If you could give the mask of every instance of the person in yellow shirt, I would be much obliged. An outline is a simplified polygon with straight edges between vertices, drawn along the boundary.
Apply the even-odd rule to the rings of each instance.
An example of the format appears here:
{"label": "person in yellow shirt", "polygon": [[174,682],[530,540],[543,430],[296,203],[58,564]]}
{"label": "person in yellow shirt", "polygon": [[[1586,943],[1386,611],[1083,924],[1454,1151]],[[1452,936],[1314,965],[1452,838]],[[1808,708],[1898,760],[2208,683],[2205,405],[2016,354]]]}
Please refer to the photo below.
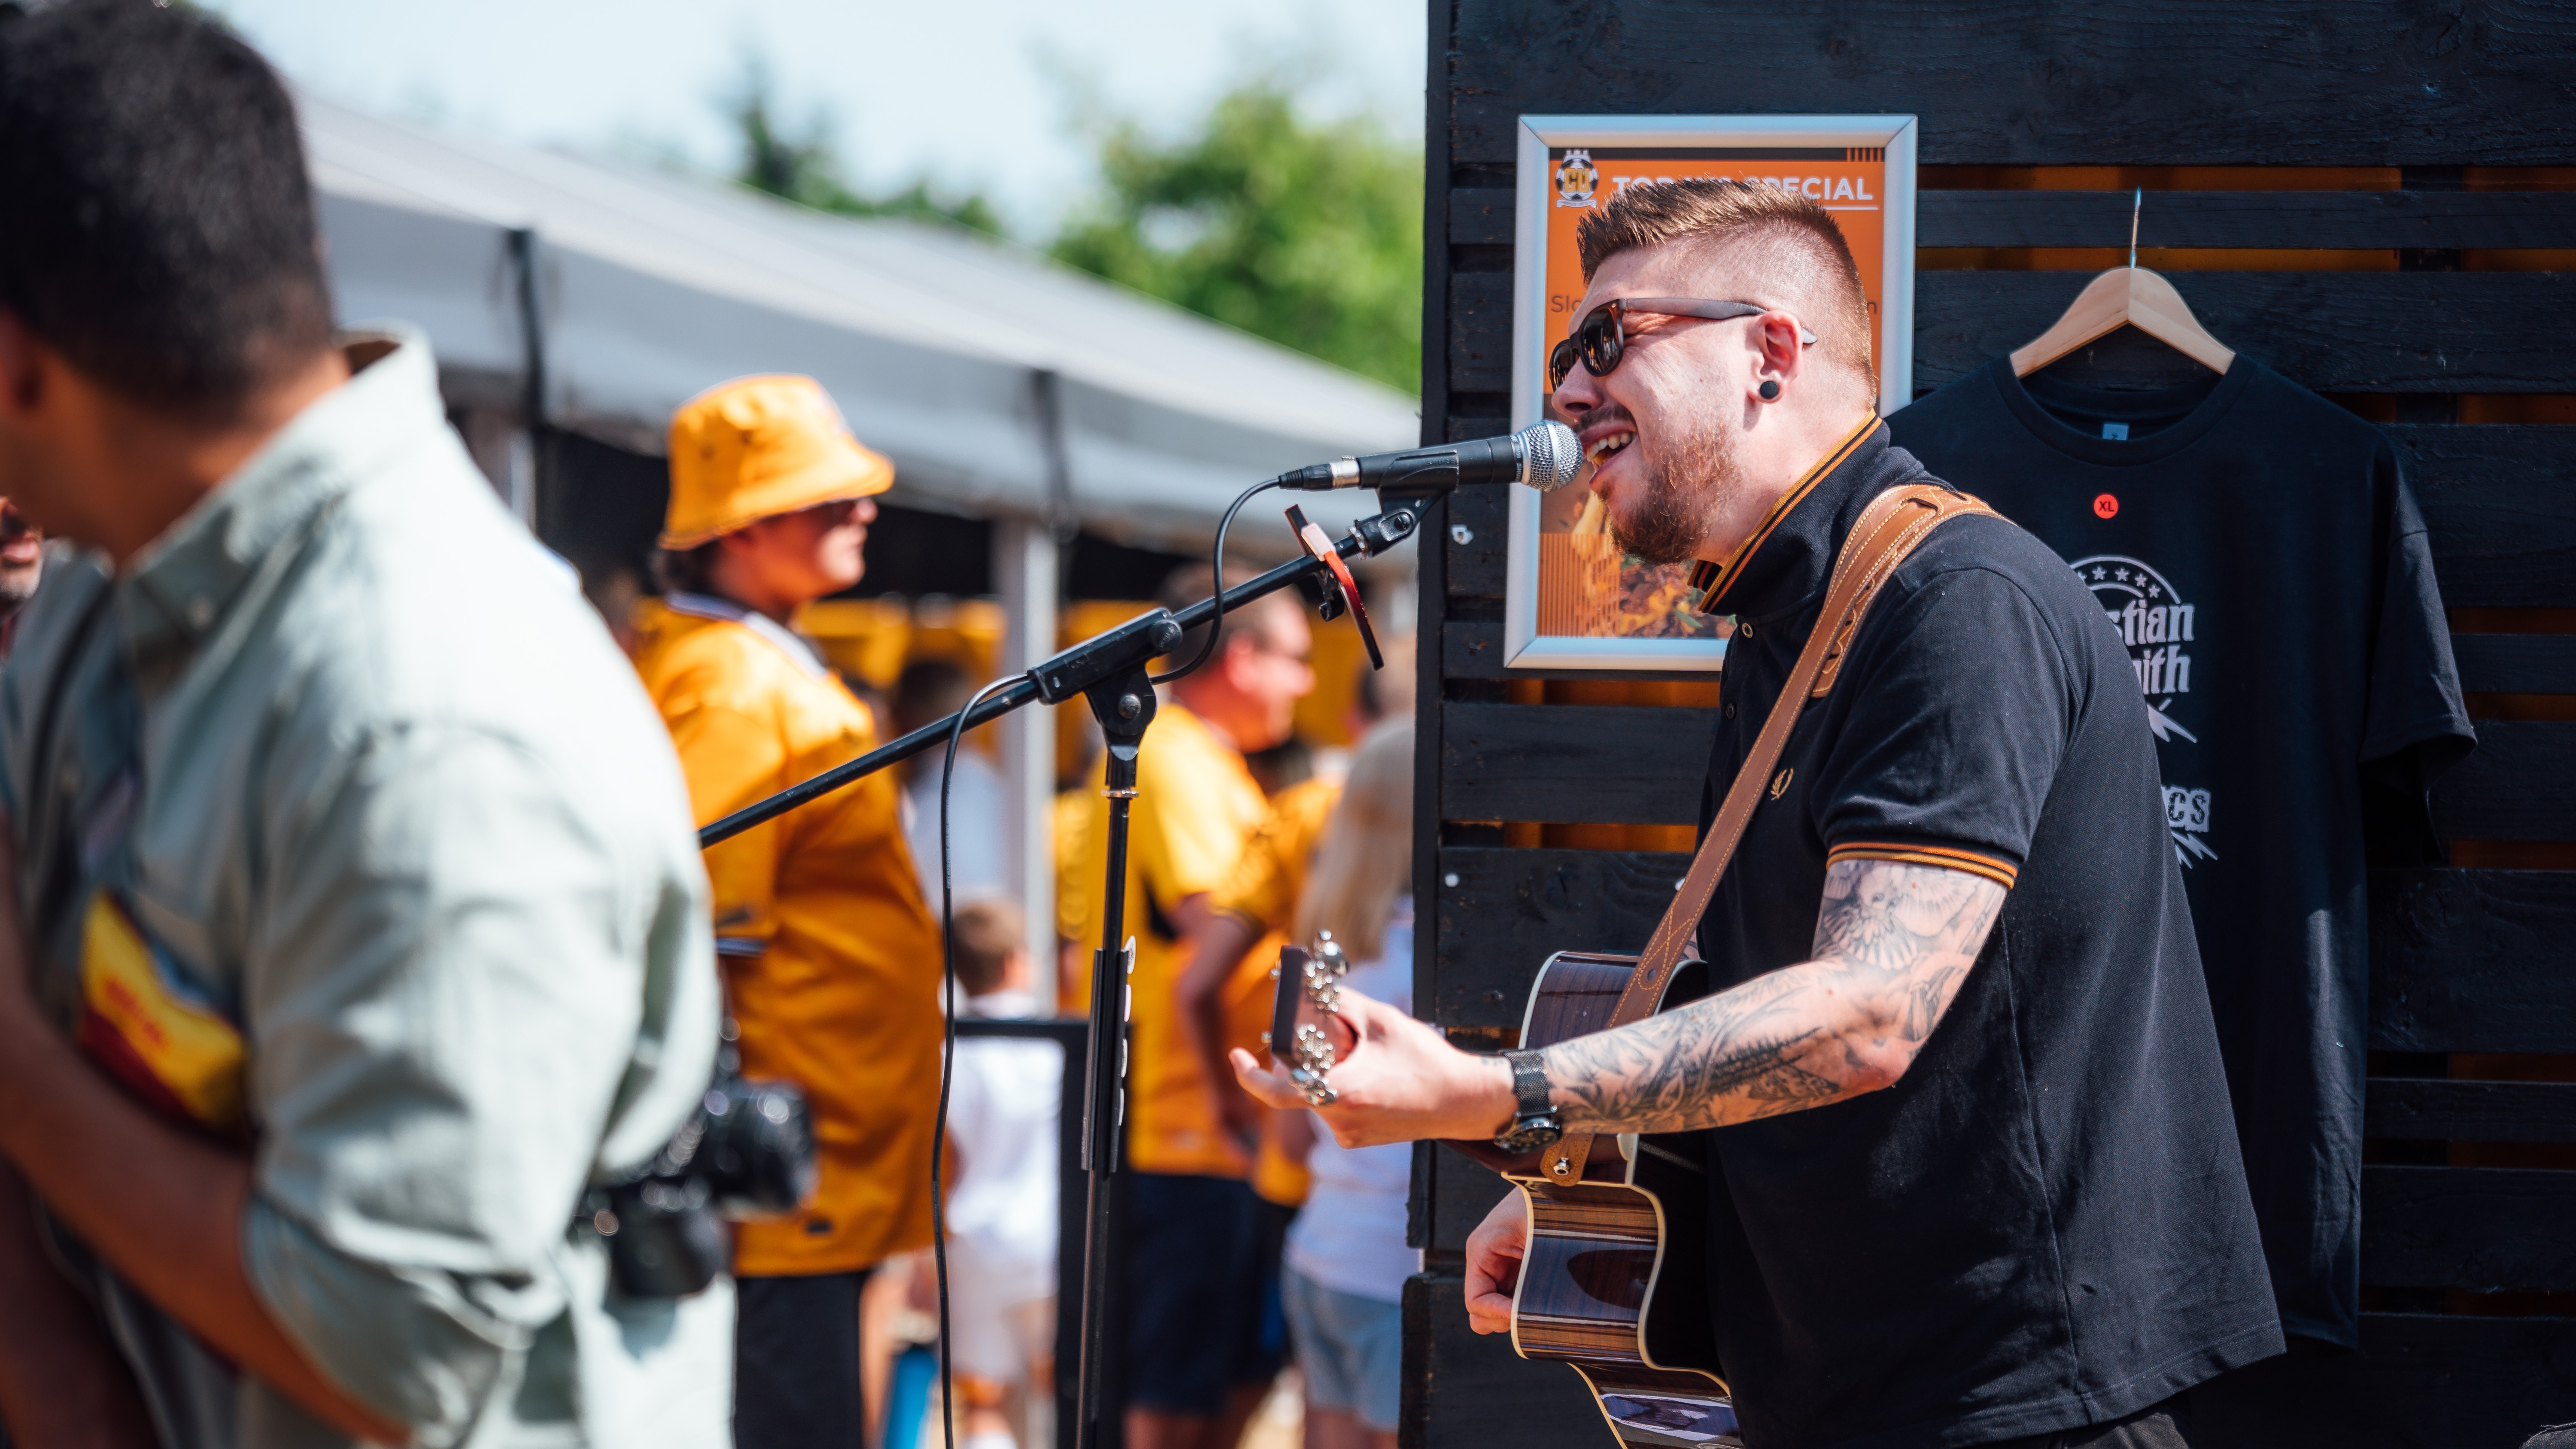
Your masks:
{"label": "person in yellow shirt", "polygon": [[[902,833],[895,776],[881,772],[707,850],[718,951],[745,1076],[796,1082],[809,1101],[820,1161],[820,1189],[800,1213],[737,1227],[735,1259],[738,1300],[735,1431],[739,1449],[859,1445],[865,1421],[857,1337],[860,1289],[876,1263],[930,1242],[928,1177],[940,1059],[940,939]],[[874,719],[788,623],[801,605],[856,583],[874,495],[891,485],[892,466],[851,437],[824,391],[808,378],[765,376],[727,382],[681,407],[670,428],[671,496],[658,568],[667,594],[638,607],[636,665],[673,735],[701,826],[866,751],[878,742]]]}
{"label": "person in yellow shirt", "polygon": [[[1282,1361],[1284,1328],[1262,1278],[1262,1213],[1246,1178],[1248,1155],[1222,1130],[1210,1075],[1179,1023],[1173,987],[1185,962],[1184,945],[1269,805],[1242,757],[1287,738],[1295,701],[1313,689],[1312,638],[1297,594],[1284,591],[1226,615],[1215,650],[1204,665],[1172,684],[1142,743],[1131,826],[1123,934],[1136,938],[1129,1062],[1126,1197],[1129,1223],[1122,1314],[1127,1334],[1127,1449],[1230,1449]],[[1085,920],[1100,921],[1107,806],[1095,771],[1085,829]],[[1176,610],[1209,595],[1214,580],[1208,567],[1178,570],[1159,599]],[[1194,659],[1206,638],[1204,625],[1184,638],[1166,664]]]}
{"label": "person in yellow shirt", "polygon": [[[1308,1176],[1302,1165],[1312,1120],[1307,1112],[1276,1112],[1235,1086],[1225,1053],[1234,1044],[1255,1051],[1275,994],[1270,977],[1329,818],[1341,796],[1344,776],[1336,771],[1292,785],[1272,795],[1265,820],[1251,836],[1186,946],[1186,966],[1176,986],[1180,1022],[1212,1083],[1222,1128],[1254,1154],[1251,1182],[1263,1201],[1292,1209],[1305,1201]],[[1413,715],[1415,654],[1411,639],[1395,635],[1384,642],[1384,669],[1361,668],[1353,705],[1344,718],[1350,738],[1359,739],[1383,719]],[[1253,1023],[1248,1041],[1242,1028],[1248,1014]]]}
{"label": "person in yellow shirt", "polygon": [[[1210,895],[1210,910],[1185,946],[1187,964],[1175,988],[1179,1025],[1205,1071],[1223,1062],[1230,1046],[1256,1050],[1275,991],[1270,973],[1324,827],[1342,793],[1342,779],[1335,774],[1316,776],[1280,791],[1221,886]],[[1283,1150],[1281,1130],[1304,1114],[1281,1113],[1262,1106],[1225,1077],[1211,1076],[1220,1129],[1252,1155],[1250,1182],[1263,1202],[1292,1210],[1303,1203],[1308,1188],[1300,1152]],[[1249,1037],[1244,1030],[1247,1015],[1253,1018]]]}
{"label": "person in yellow shirt", "polygon": [[1089,877],[1084,874],[1090,846],[1086,835],[1092,810],[1098,805],[1104,776],[1094,768],[1100,754],[1100,735],[1086,718],[1081,764],[1063,777],[1075,781],[1070,788],[1060,788],[1051,805],[1052,856],[1056,891],[1056,1009],[1060,1016],[1086,1016],[1092,980],[1090,965],[1098,934],[1086,913],[1093,903],[1086,895],[1099,895],[1099,866],[1091,865]]}

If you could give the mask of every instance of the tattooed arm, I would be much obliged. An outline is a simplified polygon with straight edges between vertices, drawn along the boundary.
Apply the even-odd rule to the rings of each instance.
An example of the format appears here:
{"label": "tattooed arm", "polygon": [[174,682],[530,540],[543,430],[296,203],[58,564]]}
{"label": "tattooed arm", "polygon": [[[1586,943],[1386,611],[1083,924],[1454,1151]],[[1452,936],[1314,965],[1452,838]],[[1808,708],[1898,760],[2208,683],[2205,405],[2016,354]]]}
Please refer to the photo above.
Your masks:
{"label": "tattooed arm", "polygon": [[[1776,1115],[1884,1088],[1900,1079],[1948,1008],[1990,932],[2006,891],[1983,877],[1939,868],[1877,861],[1846,861],[1829,866],[1811,960],[1774,972],[1719,995],[1625,1028],[1584,1037],[1544,1050],[1542,1062],[1567,1128],[1599,1132],[1684,1130]],[[1480,1334],[1508,1333],[1514,1317],[1513,1291],[1528,1243],[1527,1205],[1522,1193],[1508,1192],[1466,1240],[1463,1291],[1471,1329]]]}
{"label": "tattooed arm", "polygon": [[[1688,1007],[1545,1049],[1541,1062],[1567,1129],[1596,1132],[1684,1130],[1774,1115],[1884,1088],[1900,1078],[1941,1018],[1986,940],[2006,889],[1979,875],[1937,867],[1860,859],[1829,865],[1811,960],[1775,971]],[[1339,1100],[1316,1114],[1344,1147],[1429,1138],[1479,1138],[1501,1130],[1515,1106],[1510,1072],[1503,1058],[1459,1052],[1426,1023],[1347,990],[1341,1019],[1354,1038],[1330,1078]],[[1294,1109],[1305,1105],[1295,1088],[1240,1048],[1229,1055],[1239,1083],[1271,1106]]]}
{"label": "tattooed arm", "polygon": [[1676,1131],[1732,1123],[1806,1108],[1884,1088],[1899,1080],[1947,1009],[1982,947],[2005,897],[2005,887],[1978,875],[1937,867],[1871,860],[1838,861],[1828,869],[1811,959],[1634,1025],[1571,1040],[1546,1049],[1541,1060],[1566,1128],[1593,1131]]}

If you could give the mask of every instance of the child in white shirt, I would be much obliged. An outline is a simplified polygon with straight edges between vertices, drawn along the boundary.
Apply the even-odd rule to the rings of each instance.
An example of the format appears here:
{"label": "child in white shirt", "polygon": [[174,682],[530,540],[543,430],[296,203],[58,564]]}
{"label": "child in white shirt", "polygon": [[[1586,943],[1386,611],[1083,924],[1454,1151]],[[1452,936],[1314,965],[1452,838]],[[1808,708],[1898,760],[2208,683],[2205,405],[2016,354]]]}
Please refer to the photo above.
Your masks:
{"label": "child in white shirt", "polygon": [[[1055,1314],[1060,1102],[1064,1062],[1056,1041],[963,1037],[956,1044],[948,1126],[954,1163],[946,1208],[953,1378],[961,1407],[962,1449],[1012,1449],[1016,1442],[1004,1407],[1013,1388],[1048,1394]],[[956,963],[965,1017],[1024,1018],[1035,1014],[1022,914],[1006,900],[985,899],[961,904],[955,911]]]}

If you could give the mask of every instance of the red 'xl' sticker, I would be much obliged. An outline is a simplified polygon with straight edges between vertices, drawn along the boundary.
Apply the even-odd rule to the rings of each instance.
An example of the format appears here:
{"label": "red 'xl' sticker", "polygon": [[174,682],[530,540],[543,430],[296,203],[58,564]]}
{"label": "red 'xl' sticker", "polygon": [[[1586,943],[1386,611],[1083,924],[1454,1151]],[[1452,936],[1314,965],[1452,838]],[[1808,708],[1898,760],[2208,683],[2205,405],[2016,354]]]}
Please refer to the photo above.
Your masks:
{"label": "red 'xl' sticker", "polygon": [[2097,496],[2093,503],[2093,509],[2097,516],[2105,520],[2113,518],[2119,511],[2119,502],[2114,495],[2107,492]]}

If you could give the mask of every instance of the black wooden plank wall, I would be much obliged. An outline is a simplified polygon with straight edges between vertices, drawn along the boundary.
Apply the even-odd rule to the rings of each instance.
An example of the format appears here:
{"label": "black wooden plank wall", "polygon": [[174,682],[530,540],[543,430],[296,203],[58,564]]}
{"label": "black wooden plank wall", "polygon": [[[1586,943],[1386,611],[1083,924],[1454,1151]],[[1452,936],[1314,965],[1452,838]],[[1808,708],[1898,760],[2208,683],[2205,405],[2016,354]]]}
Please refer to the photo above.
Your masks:
{"label": "black wooden plank wall", "polygon": [[[2455,865],[2373,877],[2371,1165],[2364,1169],[2366,1344],[2361,1356],[2299,1355],[2244,1373],[2203,1400],[2227,1445],[2498,1449],[2576,1413],[2576,1315],[2576,1231],[2576,1016],[2576,427],[2477,418],[2576,418],[2576,173],[2489,168],[2576,168],[2576,8],[2534,0],[2177,0],[2151,7],[2078,0],[1918,0],[1898,8],[1787,0],[1758,5],[1649,0],[1429,0],[1425,440],[1485,436],[1508,427],[1514,132],[1521,113],[1914,112],[1924,167],[2400,167],[2396,190],[2311,190],[2285,169],[2277,189],[2150,189],[2140,239],[2217,336],[2391,427],[2423,505],[2483,746],[2436,794]],[[1530,974],[1550,949],[1640,943],[1683,866],[1679,854],[1528,846],[1533,827],[1687,824],[1698,800],[1705,715],[1670,705],[1545,702],[1501,667],[1502,500],[1462,494],[1430,521],[1423,571],[1417,886],[1431,906],[1418,939],[1417,999],[1444,1028],[1489,1046],[1515,1031]],[[1572,1374],[1466,1332],[1457,1278],[1463,1236],[1501,1191],[1498,1180],[1442,1150],[1418,1161],[1415,1222],[1428,1270],[1408,1290],[1406,1442],[1413,1449],[1610,1442]],[[1926,392],[2041,331],[2092,274],[2082,269],[1919,272],[1914,377]],[[1942,249],[2101,247],[2126,238],[2126,190],[1965,190],[1992,172],[1927,172],[1918,210],[1919,244]],[[2192,270],[2193,249],[2394,252],[2395,270]]]}

